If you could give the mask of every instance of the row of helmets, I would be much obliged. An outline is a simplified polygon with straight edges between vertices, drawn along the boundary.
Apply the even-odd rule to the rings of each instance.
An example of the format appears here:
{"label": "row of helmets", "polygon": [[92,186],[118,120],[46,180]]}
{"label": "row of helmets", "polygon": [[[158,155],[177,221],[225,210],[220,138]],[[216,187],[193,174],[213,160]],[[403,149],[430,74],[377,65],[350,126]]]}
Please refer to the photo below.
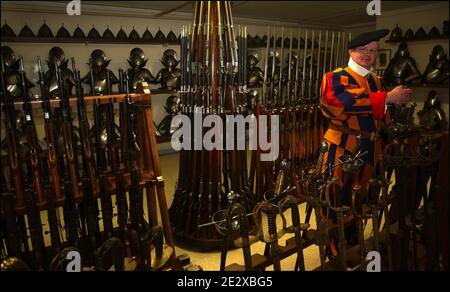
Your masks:
{"label": "row of helmets", "polygon": [[[145,57],[143,50],[139,48],[133,48],[130,52],[128,62],[131,67],[127,71],[129,78],[129,88],[131,92],[135,91],[138,83],[144,81],[154,84],[161,84],[160,89],[172,89],[179,88],[180,69],[175,67],[180,63],[177,54],[173,49],[165,50],[162,57],[161,62],[165,67],[161,69],[155,77],[149,70],[145,68],[148,60]],[[56,97],[58,93],[58,86],[55,71],[55,63],[58,61],[60,65],[61,75],[65,83],[66,94],[72,97],[72,90],[74,86],[73,74],[68,65],[68,61],[63,50],[59,47],[54,47],[50,49],[47,61],[48,69],[45,76],[49,97]],[[110,78],[111,85],[119,83],[119,79],[107,68],[111,60],[107,59],[105,52],[99,49],[94,49],[90,55],[90,65],[92,69],[94,82],[94,86],[92,86],[90,72],[82,78],[82,82],[91,86],[91,93],[98,94],[104,94],[108,92],[106,77],[106,71],[110,72]],[[20,84],[19,61],[11,47],[7,46],[1,46],[1,53],[4,64],[8,91],[14,98],[22,98],[22,92]],[[34,87],[33,83],[28,80],[26,82],[28,88]]]}
{"label": "row of helmets", "polygon": [[442,36],[447,36],[448,38],[449,32],[449,24],[448,20],[444,20],[443,25],[442,34],[436,26],[433,26],[427,34],[425,30],[422,26],[414,33],[412,29],[408,29],[403,35],[403,31],[398,25],[392,30],[388,40],[390,41],[413,40],[417,40],[431,38],[436,38]]}
{"label": "row of helmets", "polygon": [[54,34],[45,22],[40,28],[37,34],[37,36],[26,23],[17,36],[13,29],[5,22],[1,29],[1,37],[22,37],[55,38],[69,38],[99,40],[99,39],[110,40],[135,40],[165,42],[176,42],[180,40],[180,35],[177,37],[171,29],[167,35],[167,36],[159,29],[154,36],[147,27],[142,36],[135,30],[134,26],[128,35],[121,27],[115,36],[108,26],[101,36],[98,30],[93,26],[90,30],[87,35],[83,31],[78,25],[71,36],[70,32],[64,27],[64,23],[54,36]]}
{"label": "row of helmets", "polygon": [[449,79],[449,61],[444,49],[441,45],[436,45],[434,46],[430,55],[428,64],[424,72],[420,73],[417,67],[416,61],[410,55],[407,43],[403,41],[400,44],[394,56],[390,61],[386,69],[383,74],[384,81],[389,85],[395,85],[415,83],[432,83],[437,84],[448,83]]}

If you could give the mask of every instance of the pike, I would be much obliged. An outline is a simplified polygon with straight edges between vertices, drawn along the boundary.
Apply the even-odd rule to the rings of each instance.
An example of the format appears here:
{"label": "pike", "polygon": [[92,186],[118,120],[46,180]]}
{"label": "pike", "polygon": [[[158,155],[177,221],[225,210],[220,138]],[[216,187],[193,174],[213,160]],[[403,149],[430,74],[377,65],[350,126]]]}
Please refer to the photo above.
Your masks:
{"label": "pike", "polygon": [[332,71],[334,70],[333,67],[333,61],[334,47],[335,31],[332,32],[331,41],[330,55],[329,66],[328,71]]}
{"label": "pike", "polygon": [[302,80],[301,85],[300,114],[300,130],[299,155],[301,163],[300,163],[302,167],[305,166],[306,156],[306,136],[303,129],[304,125],[304,120],[305,118],[303,114],[307,111],[307,107],[305,103],[306,85],[306,62],[308,42],[308,31],[309,30],[305,29],[305,36],[303,56]]}
{"label": "pike", "polygon": [[339,55],[340,43],[341,37],[341,33],[339,30],[337,38],[336,53],[335,64],[335,68],[338,68],[339,66]]}
{"label": "pike", "polygon": [[[180,56],[181,60],[180,67],[181,72],[180,79],[180,88],[181,112],[185,114],[187,113],[186,104],[187,103],[186,98],[186,61],[186,29],[183,25],[181,32],[180,43]],[[178,173],[178,180],[176,184],[176,189],[174,195],[173,203],[169,209],[169,214],[171,222],[175,222],[175,218],[176,212],[175,208],[181,203],[182,199],[182,194],[185,187],[184,178],[183,174],[185,173],[184,168],[186,161],[186,153],[184,149],[180,149],[180,163]],[[180,142],[182,142],[181,139],[180,137]]]}
{"label": "pike", "polygon": [[320,112],[319,114],[320,106],[320,74],[319,76],[320,68],[321,47],[322,41],[322,31],[319,31],[318,51],[317,58],[317,63],[315,83],[315,88],[314,92],[315,96],[313,98],[313,102],[311,106],[313,113],[313,124],[314,128],[313,129],[312,144],[311,149],[312,147],[312,164],[316,160],[319,141],[320,139],[320,131],[319,118]]}
{"label": "pike", "polygon": [[312,31],[311,36],[310,58],[309,71],[307,98],[307,102],[305,105],[305,110],[307,115],[306,118],[306,126],[305,149],[305,158],[304,162],[307,167],[311,164],[310,157],[311,159],[311,145],[312,139],[311,130],[312,132],[311,125],[311,119],[312,109],[311,105],[312,99],[312,92],[313,80],[312,82],[313,74],[314,52],[315,38],[314,40],[315,32],[316,31]]}
{"label": "pike", "polygon": [[[292,37],[292,28],[290,29],[289,38],[290,43],[289,48],[288,68],[287,89],[286,99],[284,103],[284,126],[283,157],[285,159],[289,159],[289,153],[290,147],[289,143],[290,125],[290,112],[292,111],[294,117],[295,113],[290,106],[292,99],[291,76],[292,49],[293,42]],[[294,124],[292,124],[292,131],[294,131]]]}

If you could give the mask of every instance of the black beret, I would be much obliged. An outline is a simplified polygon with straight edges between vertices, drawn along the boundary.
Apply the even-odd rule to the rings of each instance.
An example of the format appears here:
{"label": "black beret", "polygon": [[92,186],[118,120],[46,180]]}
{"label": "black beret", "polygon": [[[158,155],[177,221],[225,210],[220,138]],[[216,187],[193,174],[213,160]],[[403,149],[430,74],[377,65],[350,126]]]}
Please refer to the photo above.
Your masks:
{"label": "black beret", "polygon": [[349,42],[348,47],[349,49],[353,49],[360,46],[363,46],[373,41],[377,41],[382,38],[386,36],[389,32],[389,30],[387,29],[379,29],[381,30],[377,30],[363,33],[358,35]]}

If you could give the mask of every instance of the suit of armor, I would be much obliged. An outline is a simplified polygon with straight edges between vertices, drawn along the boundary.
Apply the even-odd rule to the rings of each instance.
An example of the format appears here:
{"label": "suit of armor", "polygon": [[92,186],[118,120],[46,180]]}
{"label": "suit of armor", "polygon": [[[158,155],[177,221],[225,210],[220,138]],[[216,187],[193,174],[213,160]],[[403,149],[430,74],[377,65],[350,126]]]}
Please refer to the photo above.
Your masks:
{"label": "suit of armor", "polygon": [[446,57],[443,47],[437,44],[433,49],[429,59],[429,62],[422,77],[422,81],[426,83],[441,83],[448,82],[449,74],[449,61]]}
{"label": "suit of armor", "polygon": [[390,62],[385,72],[383,77],[386,83],[392,85],[398,85],[402,84],[411,83],[420,79],[421,75],[418,70],[414,58],[410,57],[406,42],[402,42],[399,47],[394,57]]}
{"label": "suit of armor", "polygon": [[47,85],[47,93],[49,97],[54,98],[59,97],[59,87],[58,82],[56,78],[56,72],[55,63],[59,62],[59,66],[61,73],[61,77],[64,81],[64,87],[66,96],[71,96],[72,90],[75,83],[73,79],[73,75],[72,71],[68,67],[68,60],[66,60],[64,52],[61,48],[57,47],[53,47],[49,52],[49,56],[47,62],[49,70],[46,72],[44,77]]}
{"label": "suit of armor", "polygon": [[432,90],[428,95],[427,99],[424,104],[424,106],[422,110],[418,112],[419,120],[420,120],[419,124],[421,128],[428,130],[437,130],[442,131],[447,128],[447,122],[445,114],[441,107],[440,101],[436,91]]}
{"label": "suit of armor", "polygon": [[[8,46],[1,47],[1,52],[4,64],[5,70],[5,75],[6,87],[8,92],[13,98],[18,100],[22,100],[23,96],[23,92],[21,84],[22,81],[21,76],[18,70],[19,68],[19,59],[16,59],[14,51]],[[31,81],[26,78],[25,82],[27,89],[34,87],[34,85]]]}
{"label": "suit of armor", "polygon": [[137,84],[144,82],[150,83],[154,82],[154,77],[150,71],[144,67],[146,66],[148,59],[145,58],[143,51],[139,48],[135,48],[130,51],[130,57],[128,60],[129,65],[133,68],[128,69],[128,74],[130,82],[129,83],[130,89],[129,87],[130,92],[136,92]]}
{"label": "suit of armor", "polygon": [[[106,55],[102,50],[96,49],[91,53],[90,60],[92,68],[94,80],[94,84],[91,84],[91,77],[90,72],[84,77],[82,78],[82,82],[91,86],[91,91],[94,92],[92,89],[95,89],[95,94],[98,95],[103,94],[107,94],[111,89],[111,87],[108,91],[107,84],[107,71],[108,71],[107,67],[111,60],[106,60]],[[111,86],[120,82],[115,75],[110,71],[111,80],[109,85]]]}
{"label": "suit of armor", "polygon": [[249,54],[247,58],[248,62],[247,75],[247,81],[249,85],[260,85],[263,83],[264,79],[264,74],[262,70],[258,67],[255,66],[259,63],[258,57],[257,54]]}
{"label": "suit of armor", "polygon": [[164,52],[161,62],[165,67],[159,71],[153,83],[157,83],[161,84],[161,89],[174,89],[180,87],[180,78],[181,72],[179,68],[176,68],[179,62],[174,51],[169,49]]}

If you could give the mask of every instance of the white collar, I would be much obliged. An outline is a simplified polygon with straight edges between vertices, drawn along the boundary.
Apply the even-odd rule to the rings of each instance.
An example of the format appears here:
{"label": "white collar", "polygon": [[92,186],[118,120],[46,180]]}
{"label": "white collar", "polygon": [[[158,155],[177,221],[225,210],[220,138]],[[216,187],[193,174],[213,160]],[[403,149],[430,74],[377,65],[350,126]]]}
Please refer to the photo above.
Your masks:
{"label": "white collar", "polygon": [[370,73],[373,71],[373,65],[368,71],[367,69],[363,67],[358,64],[350,57],[349,59],[348,66],[354,71],[360,75],[364,77],[365,77]]}

